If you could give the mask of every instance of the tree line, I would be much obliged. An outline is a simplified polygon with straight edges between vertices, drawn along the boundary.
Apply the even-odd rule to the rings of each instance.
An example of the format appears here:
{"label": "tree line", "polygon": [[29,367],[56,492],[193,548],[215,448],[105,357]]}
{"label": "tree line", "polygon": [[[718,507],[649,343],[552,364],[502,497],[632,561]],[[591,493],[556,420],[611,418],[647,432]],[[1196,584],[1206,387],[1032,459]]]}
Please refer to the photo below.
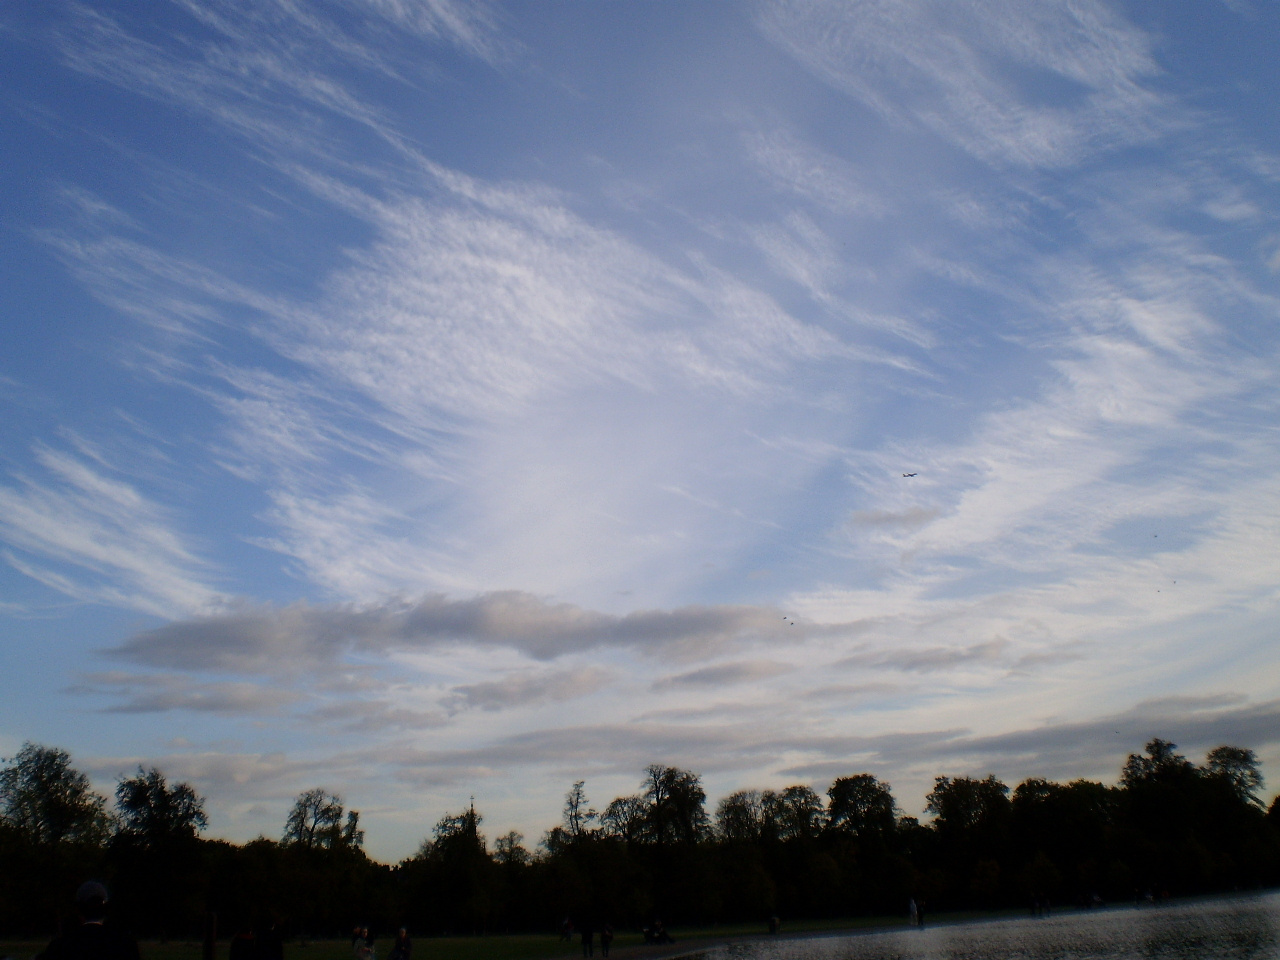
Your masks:
{"label": "tree line", "polygon": [[646,768],[638,791],[594,808],[581,780],[568,789],[561,819],[534,844],[513,830],[489,842],[474,806],[441,817],[413,855],[392,866],[366,856],[359,814],[323,788],[298,795],[278,839],[260,837],[241,845],[200,836],[207,826],[204,800],[189,783],[170,783],[159,769],[140,769],[118,782],[111,808],[64,750],[28,743],[0,768],[0,936],[45,936],[65,919],[70,891],[88,877],[104,880],[112,890],[114,915],[140,935],[164,938],[199,936],[214,914],[223,939],[270,918],[295,937],[336,936],[360,922],[384,932],[405,924],[417,935],[554,930],[564,919],[625,927],[662,919],[666,925],[902,913],[909,898],[928,901],[930,910],[1003,907],[1037,901],[1089,903],[1250,888],[1280,884],[1280,797],[1265,808],[1257,756],[1245,747],[1218,746],[1198,766],[1158,737],[1127,759],[1117,784],[1028,778],[1012,789],[996,777],[937,777],[927,800],[928,822],[901,813],[888,784],[867,772],[838,777],[822,795],[810,785],[734,792],[709,808],[699,774],[659,763]]}

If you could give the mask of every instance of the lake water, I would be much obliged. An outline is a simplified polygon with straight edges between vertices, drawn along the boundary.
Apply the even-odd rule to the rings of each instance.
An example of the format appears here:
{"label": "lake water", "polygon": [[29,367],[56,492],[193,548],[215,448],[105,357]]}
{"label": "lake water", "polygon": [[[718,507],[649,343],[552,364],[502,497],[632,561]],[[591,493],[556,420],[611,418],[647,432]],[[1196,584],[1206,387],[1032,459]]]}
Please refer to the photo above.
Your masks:
{"label": "lake water", "polygon": [[1015,960],[1264,960],[1280,960],[1280,893],[1168,905],[1065,913],[1042,918],[1011,919],[853,935],[773,940],[722,946],[699,954],[706,960]]}

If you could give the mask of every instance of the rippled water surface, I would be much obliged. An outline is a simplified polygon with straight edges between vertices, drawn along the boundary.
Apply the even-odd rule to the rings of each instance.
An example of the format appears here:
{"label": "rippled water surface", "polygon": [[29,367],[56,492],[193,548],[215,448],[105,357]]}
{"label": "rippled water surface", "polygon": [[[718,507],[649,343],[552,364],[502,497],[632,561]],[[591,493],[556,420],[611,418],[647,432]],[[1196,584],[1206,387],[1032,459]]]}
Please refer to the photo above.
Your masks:
{"label": "rippled water surface", "polygon": [[1033,919],[1005,920],[837,937],[774,940],[715,948],[700,955],[709,960],[953,960],[1005,960],[1010,957],[1043,960],[1197,960],[1204,958],[1280,960],[1280,893],[1167,906],[1111,909]]}

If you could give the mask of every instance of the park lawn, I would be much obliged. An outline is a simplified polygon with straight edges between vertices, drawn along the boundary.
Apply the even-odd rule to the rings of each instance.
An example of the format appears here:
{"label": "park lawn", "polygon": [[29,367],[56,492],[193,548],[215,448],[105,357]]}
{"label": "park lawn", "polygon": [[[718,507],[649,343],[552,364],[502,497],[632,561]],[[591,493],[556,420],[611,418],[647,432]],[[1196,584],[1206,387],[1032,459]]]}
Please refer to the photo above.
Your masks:
{"label": "park lawn", "polygon": [[[576,936],[568,943],[555,934],[513,934],[472,936],[414,937],[413,960],[554,960],[582,955],[580,942]],[[758,923],[673,929],[671,932],[677,943],[653,951],[667,956],[687,943],[693,949],[708,943],[767,936],[765,925]],[[352,952],[349,939],[286,941],[285,960],[351,960]],[[782,934],[819,933],[889,926],[902,922],[896,918],[862,917],[798,922],[783,925]],[[202,943],[197,940],[175,940],[164,942],[146,940],[139,943],[143,960],[202,960]],[[29,960],[47,945],[47,940],[0,940],[0,959]],[[644,944],[640,932],[618,931],[613,944],[613,949],[624,955],[636,953]],[[393,941],[388,938],[376,942],[377,957],[389,956]],[[216,960],[227,960],[227,940],[219,940]]]}
{"label": "park lawn", "polygon": [[[419,937],[414,939],[414,960],[549,960],[580,955],[581,949],[578,941],[566,942],[551,934],[504,935],[440,937]],[[352,960],[352,951],[349,939],[333,940],[291,941],[285,943],[285,960]],[[202,944],[199,940],[145,941],[140,941],[141,960],[202,960]],[[0,940],[0,960],[30,960],[47,945],[48,939],[34,940]],[[642,943],[641,935],[620,934],[614,941],[617,946]],[[391,950],[392,939],[377,941],[376,952],[379,957],[386,957]],[[216,960],[226,960],[228,945],[224,939],[218,942]]]}

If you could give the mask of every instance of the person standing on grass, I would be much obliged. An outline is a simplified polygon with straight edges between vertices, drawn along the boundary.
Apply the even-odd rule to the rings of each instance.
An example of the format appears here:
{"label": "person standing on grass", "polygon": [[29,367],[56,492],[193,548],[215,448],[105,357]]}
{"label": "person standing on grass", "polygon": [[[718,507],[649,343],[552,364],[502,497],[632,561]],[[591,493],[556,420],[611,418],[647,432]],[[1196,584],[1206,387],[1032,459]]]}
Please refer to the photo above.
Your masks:
{"label": "person standing on grass", "polygon": [[229,960],[256,960],[256,944],[254,932],[247,925],[237,929],[236,933],[232,937],[229,944],[228,953]]}
{"label": "person standing on grass", "polygon": [[609,957],[609,952],[614,936],[611,926],[605,923],[600,932],[600,940],[602,956],[606,958]]}
{"label": "person standing on grass", "polygon": [[412,948],[412,942],[408,935],[405,927],[398,928],[398,930],[392,947],[387,960],[411,960]]}
{"label": "person standing on grass", "polygon": [[352,941],[354,960],[375,960],[373,942],[368,927],[358,927],[354,929]]}
{"label": "person standing on grass", "polygon": [[253,960],[284,960],[284,954],[283,941],[278,928],[278,924],[274,916],[263,914],[255,925],[253,934],[254,944]]}
{"label": "person standing on grass", "polygon": [[105,886],[95,881],[87,881],[79,887],[75,896],[76,911],[80,922],[78,926],[52,940],[42,953],[37,955],[37,960],[141,960],[136,940],[126,932],[106,923],[108,896]]}

